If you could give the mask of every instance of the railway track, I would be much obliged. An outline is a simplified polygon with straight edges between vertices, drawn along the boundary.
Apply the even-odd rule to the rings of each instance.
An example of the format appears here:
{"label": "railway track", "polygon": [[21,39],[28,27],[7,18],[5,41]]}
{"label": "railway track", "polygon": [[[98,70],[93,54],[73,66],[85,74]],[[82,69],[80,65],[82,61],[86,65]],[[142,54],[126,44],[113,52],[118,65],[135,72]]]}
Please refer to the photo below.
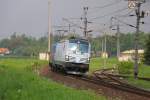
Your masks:
{"label": "railway track", "polygon": [[85,76],[81,77],[72,75],[66,76],[69,77],[74,78],[85,81],[93,83],[97,85],[102,85],[106,87],[117,89],[123,91],[136,94],[146,97],[150,98],[150,91],[139,88],[129,84],[125,82],[121,79],[119,78],[121,77],[116,77],[112,76],[109,74],[104,73],[104,70],[102,73],[98,73],[94,72],[92,76]]}

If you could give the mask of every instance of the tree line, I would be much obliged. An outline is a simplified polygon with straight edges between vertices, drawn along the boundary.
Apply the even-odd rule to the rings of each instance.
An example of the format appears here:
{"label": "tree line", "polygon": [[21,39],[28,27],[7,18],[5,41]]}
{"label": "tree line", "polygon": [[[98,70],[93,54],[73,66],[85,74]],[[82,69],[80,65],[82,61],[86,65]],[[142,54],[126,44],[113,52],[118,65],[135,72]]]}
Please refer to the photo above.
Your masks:
{"label": "tree line", "polygon": [[[0,47],[4,47],[9,49],[13,53],[11,53],[12,55],[23,56],[38,56],[39,52],[47,52],[48,48],[48,40],[47,36],[45,36],[38,38],[38,39],[34,37],[28,36],[24,34],[18,35],[20,34],[15,33],[14,34],[9,37],[10,38],[2,39],[0,42]],[[125,34],[121,33],[120,36],[120,45],[121,51],[132,49],[134,49],[134,37],[135,35],[131,33],[127,33]],[[111,57],[116,55],[117,48],[116,44],[116,36],[113,36],[107,35],[107,51]],[[89,38],[90,43],[91,41],[92,51],[94,52],[101,51],[102,49],[102,41],[104,38],[104,36],[98,36],[94,38],[90,37]],[[149,35],[148,33],[141,32],[139,35],[139,49],[145,49],[146,45]],[[60,40],[69,37],[67,36],[61,36],[57,34],[58,35],[53,36],[53,40],[52,38],[53,43],[54,43]],[[80,37],[77,35],[75,35],[75,37]]]}
{"label": "tree line", "polygon": [[[131,33],[127,33],[125,34],[121,33],[120,36],[120,47],[121,51],[123,51],[127,50],[134,49],[134,44],[135,34]],[[107,48],[107,52],[108,52],[110,56],[115,56],[117,51],[117,40],[116,36],[112,36],[108,35],[106,36],[107,40],[107,44],[106,42]],[[92,49],[92,51],[101,51],[102,49],[102,41],[104,40],[104,36],[100,36],[98,37],[97,37],[93,39],[91,39]],[[139,49],[145,49],[146,43],[146,41],[148,38],[149,33],[147,33],[141,32],[139,35],[139,46],[138,44]]]}
{"label": "tree line", "polygon": [[11,52],[11,55],[22,56],[37,56],[39,52],[45,52],[47,49],[47,37],[42,37],[38,39],[35,38],[30,36],[27,36],[24,34],[19,35],[15,33],[14,34],[9,37],[11,38],[2,39],[0,42],[0,47],[8,48]]}

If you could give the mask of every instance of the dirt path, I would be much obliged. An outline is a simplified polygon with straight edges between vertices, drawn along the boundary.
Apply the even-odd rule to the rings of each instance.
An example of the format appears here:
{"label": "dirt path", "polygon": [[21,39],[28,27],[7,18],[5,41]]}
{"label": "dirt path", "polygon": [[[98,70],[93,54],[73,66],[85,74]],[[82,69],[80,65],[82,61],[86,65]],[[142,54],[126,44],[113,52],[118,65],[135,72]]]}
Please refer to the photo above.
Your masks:
{"label": "dirt path", "polygon": [[94,91],[97,94],[101,94],[109,98],[109,100],[115,100],[113,99],[121,100],[119,99],[124,100],[150,100],[150,98],[145,97],[131,93],[125,92],[117,89],[105,87],[101,85],[97,85],[92,83],[89,83],[85,81],[77,79],[72,78],[61,74],[52,72],[48,66],[45,66],[42,70],[41,68],[40,75],[41,75],[51,79],[59,83],[64,84],[67,86],[79,89],[88,90],[89,90],[89,89]]}

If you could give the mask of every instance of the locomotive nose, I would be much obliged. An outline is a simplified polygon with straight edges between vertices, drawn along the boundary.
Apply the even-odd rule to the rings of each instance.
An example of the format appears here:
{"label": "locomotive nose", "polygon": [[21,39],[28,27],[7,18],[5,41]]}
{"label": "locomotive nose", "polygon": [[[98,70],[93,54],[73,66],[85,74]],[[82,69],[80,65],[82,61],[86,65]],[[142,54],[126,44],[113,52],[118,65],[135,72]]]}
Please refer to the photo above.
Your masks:
{"label": "locomotive nose", "polygon": [[79,63],[80,62],[80,58],[78,57],[76,57],[76,62]]}

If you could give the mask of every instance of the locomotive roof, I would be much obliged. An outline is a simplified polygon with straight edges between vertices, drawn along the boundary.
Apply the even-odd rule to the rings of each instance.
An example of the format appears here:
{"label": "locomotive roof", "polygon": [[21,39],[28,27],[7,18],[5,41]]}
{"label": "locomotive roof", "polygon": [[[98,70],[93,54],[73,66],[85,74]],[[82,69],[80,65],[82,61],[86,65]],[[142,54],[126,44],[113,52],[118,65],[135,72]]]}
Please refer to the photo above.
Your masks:
{"label": "locomotive roof", "polygon": [[70,38],[68,39],[64,39],[59,41],[59,42],[63,42],[67,40],[71,40],[80,41],[90,42],[86,39],[80,38]]}
{"label": "locomotive roof", "polygon": [[79,40],[86,41],[89,42],[87,41],[89,40],[80,38],[76,38],[74,39],[67,39],[70,40]]}

